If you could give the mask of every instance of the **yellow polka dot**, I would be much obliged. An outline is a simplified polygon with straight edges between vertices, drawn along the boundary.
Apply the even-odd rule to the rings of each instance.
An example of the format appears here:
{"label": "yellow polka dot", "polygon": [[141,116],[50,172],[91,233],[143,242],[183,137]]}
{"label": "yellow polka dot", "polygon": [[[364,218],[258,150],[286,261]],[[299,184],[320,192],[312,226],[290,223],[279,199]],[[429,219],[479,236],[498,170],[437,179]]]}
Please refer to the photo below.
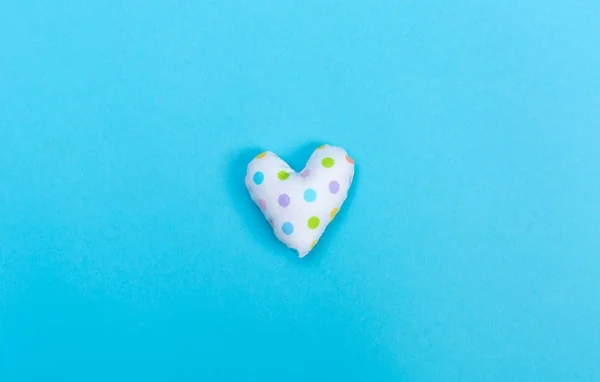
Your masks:
{"label": "yellow polka dot", "polygon": [[317,148],[317,150],[320,150],[326,147],[328,145],[325,144]]}
{"label": "yellow polka dot", "polygon": [[265,157],[267,153],[268,152],[264,152],[256,156],[256,159],[260,159]]}
{"label": "yellow polka dot", "polygon": [[317,242],[317,240],[314,240],[311,245],[310,247],[311,251],[316,244]]}
{"label": "yellow polka dot", "polygon": [[339,208],[335,208],[331,211],[330,215],[330,219],[331,217],[332,221],[339,210]]}

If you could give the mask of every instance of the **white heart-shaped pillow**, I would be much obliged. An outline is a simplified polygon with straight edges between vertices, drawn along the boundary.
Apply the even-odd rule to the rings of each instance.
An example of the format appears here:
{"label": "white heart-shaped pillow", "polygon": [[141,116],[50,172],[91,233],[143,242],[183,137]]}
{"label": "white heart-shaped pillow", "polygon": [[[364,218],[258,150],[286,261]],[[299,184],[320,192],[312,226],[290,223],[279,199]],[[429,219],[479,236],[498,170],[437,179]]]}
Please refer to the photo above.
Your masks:
{"label": "white heart-shaped pillow", "polygon": [[272,152],[263,152],[249,163],[245,182],[252,198],[262,211],[266,219],[271,223],[276,237],[290,248],[297,250],[300,257],[304,257],[315,245],[346,199],[354,173],[354,162],[341,147],[324,145],[316,149],[301,172],[297,173],[285,162]]}

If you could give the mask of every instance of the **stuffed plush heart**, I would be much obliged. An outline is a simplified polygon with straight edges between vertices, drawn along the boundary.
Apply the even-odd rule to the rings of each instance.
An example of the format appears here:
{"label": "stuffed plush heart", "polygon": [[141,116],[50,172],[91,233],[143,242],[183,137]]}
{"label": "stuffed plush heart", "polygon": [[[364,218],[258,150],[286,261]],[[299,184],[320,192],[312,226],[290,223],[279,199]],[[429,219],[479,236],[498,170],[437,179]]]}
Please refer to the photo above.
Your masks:
{"label": "stuffed plush heart", "polygon": [[249,163],[245,182],[252,198],[262,211],[265,217],[271,224],[278,239],[291,248],[297,250],[300,257],[304,257],[315,245],[344,202],[351,184],[354,171],[354,162],[342,148],[327,145],[323,145],[314,152],[301,172],[297,173],[274,153],[268,152],[262,153]]}

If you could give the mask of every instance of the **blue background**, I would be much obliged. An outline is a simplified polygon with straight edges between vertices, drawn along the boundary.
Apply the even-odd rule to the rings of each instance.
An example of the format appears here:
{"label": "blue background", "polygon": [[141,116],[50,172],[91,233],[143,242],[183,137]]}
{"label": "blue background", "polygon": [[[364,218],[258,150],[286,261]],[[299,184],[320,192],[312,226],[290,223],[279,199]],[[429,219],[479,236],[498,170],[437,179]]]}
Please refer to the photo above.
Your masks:
{"label": "blue background", "polygon": [[[583,381],[600,380],[600,48],[600,4],[596,1],[404,1],[400,2],[244,1],[20,1],[0,3],[0,381]],[[268,148],[299,169],[315,147],[324,142],[344,146],[358,163],[352,196],[313,253],[302,261],[276,241],[243,187],[246,162]]]}

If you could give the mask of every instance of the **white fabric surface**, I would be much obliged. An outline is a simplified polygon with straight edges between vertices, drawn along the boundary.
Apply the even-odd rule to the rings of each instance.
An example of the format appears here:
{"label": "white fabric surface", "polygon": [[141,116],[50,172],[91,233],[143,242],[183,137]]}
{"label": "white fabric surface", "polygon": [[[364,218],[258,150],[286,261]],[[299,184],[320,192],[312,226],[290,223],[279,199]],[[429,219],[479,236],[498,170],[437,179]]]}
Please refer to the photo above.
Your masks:
{"label": "white fabric surface", "polygon": [[312,154],[305,167],[300,173],[296,173],[290,166],[275,154],[271,152],[262,153],[249,163],[245,182],[253,201],[259,206],[265,217],[272,224],[276,237],[290,248],[295,249],[300,257],[304,257],[315,245],[346,199],[354,173],[354,162],[341,147],[322,145]]}

